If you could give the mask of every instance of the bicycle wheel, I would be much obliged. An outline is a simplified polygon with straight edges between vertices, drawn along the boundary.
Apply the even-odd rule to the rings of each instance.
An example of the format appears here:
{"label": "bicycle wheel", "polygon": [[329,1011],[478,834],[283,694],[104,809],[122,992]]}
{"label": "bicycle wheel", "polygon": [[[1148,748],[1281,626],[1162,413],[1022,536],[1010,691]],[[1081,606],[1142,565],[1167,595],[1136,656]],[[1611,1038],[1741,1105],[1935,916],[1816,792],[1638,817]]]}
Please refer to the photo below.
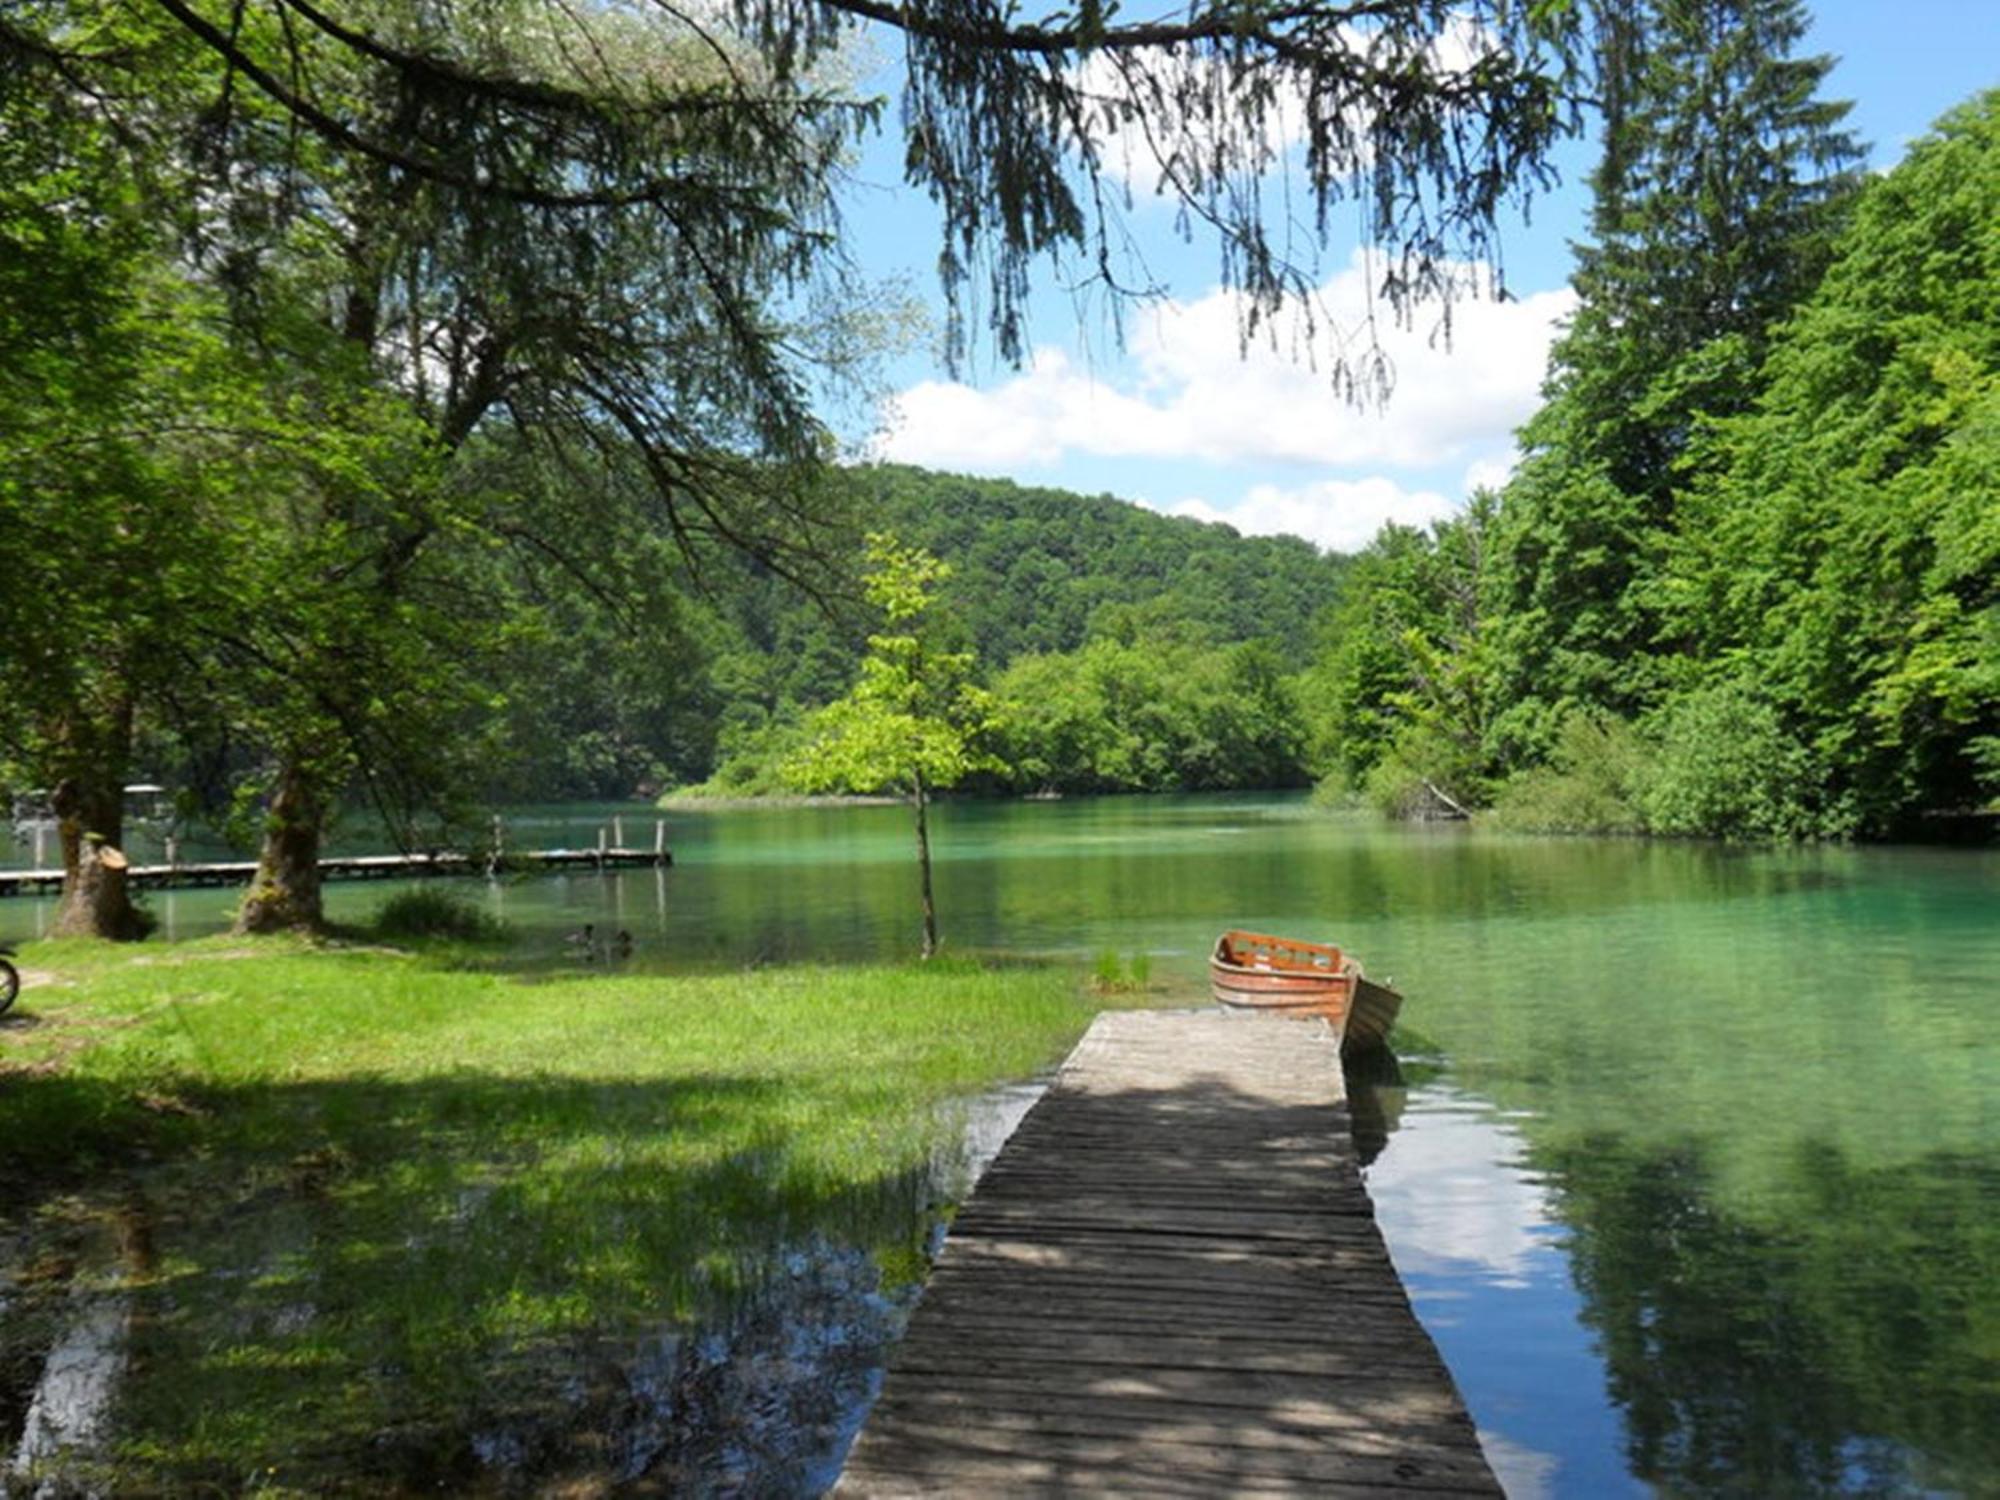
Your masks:
{"label": "bicycle wheel", "polygon": [[0,959],[0,1015],[4,1015],[13,1003],[20,990],[20,978],[18,970],[4,959]]}

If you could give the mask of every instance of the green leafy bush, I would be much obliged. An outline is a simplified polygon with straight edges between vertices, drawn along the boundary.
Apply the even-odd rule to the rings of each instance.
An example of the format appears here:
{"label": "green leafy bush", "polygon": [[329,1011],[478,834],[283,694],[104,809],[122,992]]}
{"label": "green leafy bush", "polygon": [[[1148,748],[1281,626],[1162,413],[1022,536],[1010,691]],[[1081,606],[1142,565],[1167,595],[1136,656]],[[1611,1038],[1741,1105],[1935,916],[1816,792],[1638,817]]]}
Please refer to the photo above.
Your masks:
{"label": "green leafy bush", "polygon": [[1757,839],[1793,839],[1848,832],[1849,823],[1836,808],[1823,808],[1824,778],[1806,747],[1787,731],[1774,708],[1744,684],[1728,681],[1673,698],[1654,719],[1659,755],[1642,799],[1646,826],[1655,833]]}
{"label": "green leafy bush", "polygon": [[467,942],[503,942],[509,933],[504,922],[460,896],[434,886],[418,886],[398,892],[384,901],[375,913],[369,928],[378,937],[403,939],[436,938]]}
{"label": "green leafy bush", "polygon": [[1314,785],[1310,797],[1310,804],[1317,809],[1336,812],[1347,812],[1356,810],[1363,806],[1363,799],[1359,790],[1343,770],[1335,769],[1322,776]]}
{"label": "green leafy bush", "polygon": [[1364,801],[1388,817],[1413,820],[1458,818],[1487,801],[1487,785],[1461,741],[1432,723],[1411,723],[1398,734],[1387,754],[1367,771],[1360,782]]}
{"label": "green leafy bush", "polygon": [[1503,827],[1535,832],[1583,833],[1637,833],[1646,830],[1641,805],[1655,772],[1653,752],[1630,724],[1609,714],[1574,709],[1561,722],[1550,764],[1522,771],[1503,784],[1492,812],[1493,822]]}

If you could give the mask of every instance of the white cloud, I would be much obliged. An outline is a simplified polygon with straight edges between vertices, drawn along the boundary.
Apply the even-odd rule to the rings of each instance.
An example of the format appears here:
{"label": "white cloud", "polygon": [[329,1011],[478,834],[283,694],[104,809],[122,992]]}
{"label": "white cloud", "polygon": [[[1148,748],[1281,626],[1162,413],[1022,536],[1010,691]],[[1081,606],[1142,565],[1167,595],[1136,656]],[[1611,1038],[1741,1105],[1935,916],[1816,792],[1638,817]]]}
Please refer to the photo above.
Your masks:
{"label": "white cloud", "polygon": [[1560,1266],[1544,1233],[1553,1216],[1544,1185],[1524,1165],[1525,1148],[1517,1131],[1483,1102],[1440,1085],[1413,1098],[1389,1147],[1368,1170],[1368,1186],[1380,1226],[1401,1271],[1461,1276],[1472,1272],[1496,1287],[1519,1286]]}
{"label": "white cloud", "polygon": [[1452,513],[1455,502],[1432,490],[1407,490],[1386,477],[1376,476],[1355,481],[1327,480],[1288,490],[1268,485],[1253,486],[1238,504],[1223,510],[1201,499],[1185,499],[1163,508],[1170,514],[1226,523],[1249,535],[1296,535],[1327,549],[1350,552],[1362,547],[1390,520],[1421,527]]}
{"label": "white cloud", "polygon": [[1503,487],[1511,477],[1519,454],[1511,448],[1506,452],[1476,459],[1466,467],[1463,479],[1464,490],[1468,494],[1479,488],[1497,490]]}
{"label": "white cloud", "polygon": [[1556,1493],[1555,1480],[1562,1464],[1558,1456],[1530,1448],[1488,1428],[1479,1428],[1477,1434],[1482,1450],[1509,1500],[1542,1500]]}
{"label": "white cloud", "polygon": [[1049,467],[1076,453],[1136,457],[1171,451],[1175,442],[1166,427],[1170,414],[1139,397],[1123,394],[1075,367],[1063,350],[1045,346],[1036,350],[1024,372],[987,391],[954,382],[924,381],[899,394],[878,451],[884,457],[900,462],[1005,474],[1023,467]]}
{"label": "white cloud", "polygon": [[[1140,61],[1127,54],[1103,50],[1088,57],[1073,73],[1072,82],[1085,99],[1091,132],[1106,172],[1124,182],[1137,202],[1171,196],[1209,171],[1218,121],[1232,137],[1241,134],[1267,156],[1270,178],[1284,172],[1289,153],[1305,141],[1308,104],[1301,88],[1289,76],[1277,82],[1237,72],[1225,59],[1211,53],[1169,52]],[[1213,116],[1175,106],[1176,99],[1209,95]],[[1175,181],[1168,182],[1171,162]]]}
{"label": "white cloud", "polygon": [[878,453],[891,460],[993,473],[1051,467],[1071,457],[1197,461],[1212,465],[1284,463],[1311,468],[1432,468],[1441,464],[1491,465],[1511,447],[1511,432],[1535,407],[1550,340],[1574,299],[1567,290],[1538,293],[1518,301],[1465,300],[1454,310],[1449,348],[1423,316],[1415,329],[1381,325],[1374,331],[1395,372],[1395,393],[1382,409],[1356,409],[1334,391],[1327,370],[1339,352],[1365,349],[1373,277],[1366,259],[1360,258],[1320,288],[1316,331],[1309,337],[1295,324],[1274,349],[1261,336],[1246,353],[1240,348],[1241,298],[1220,290],[1189,303],[1168,302],[1135,320],[1127,367],[1116,380],[1096,378],[1053,348],[1038,349],[1028,368],[987,390],[932,380],[903,391]]}

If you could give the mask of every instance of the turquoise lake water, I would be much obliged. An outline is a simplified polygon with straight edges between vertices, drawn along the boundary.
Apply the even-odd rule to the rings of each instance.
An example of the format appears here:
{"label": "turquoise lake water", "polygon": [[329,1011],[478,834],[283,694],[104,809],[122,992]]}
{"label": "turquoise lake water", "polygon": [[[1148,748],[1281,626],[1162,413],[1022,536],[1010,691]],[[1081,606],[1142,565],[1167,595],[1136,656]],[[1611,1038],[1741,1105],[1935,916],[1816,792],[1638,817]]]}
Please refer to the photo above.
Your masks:
{"label": "turquoise lake water", "polygon": [[[1389,1246],[1480,1427],[1513,1495],[1994,1493],[2000,1482],[2000,853],[1898,847],[1753,850],[1706,845],[1515,837],[1319,813],[1295,798],[1233,797],[946,805],[935,814],[938,903],[949,950],[1078,958],[1147,953],[1162,1004],[1200,1001],[1205,948],[1225,925],[1336,939],[1404,992],[1403,1082],[1380,1096],[1394,1130],[1368,1172]],[[666,969],[909,955],[916,951],[914,849],[907,811],[870,807],[668,813],[673,868],[458,884],[513,923],[531,965],[581,962],[565,935],[586,922],[633,935],[632,966]],[[507,818],[513,844],[590,847],[599,825],[623,816],[627,844],[651,846],[653,812],[628,807],[516,809]],[[184,937],[222,927],[234,893],[187,890],[149,898],[167,934]],[[0,937],[30,937],[47,920],[47,902],[0,900]],[[375,884],[329,887],[335,917],[362,918],[386,893]]]}

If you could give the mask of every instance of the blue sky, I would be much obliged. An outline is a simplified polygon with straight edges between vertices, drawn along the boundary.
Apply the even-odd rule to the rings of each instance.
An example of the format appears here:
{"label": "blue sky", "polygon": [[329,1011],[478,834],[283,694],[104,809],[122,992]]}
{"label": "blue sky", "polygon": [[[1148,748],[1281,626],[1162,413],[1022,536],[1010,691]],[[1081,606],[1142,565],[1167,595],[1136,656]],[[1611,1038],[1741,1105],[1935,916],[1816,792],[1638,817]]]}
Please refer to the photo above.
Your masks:
{"label": "blue sky", "polygon": [[[1140,193],[1131,223],[1151,271],[1172,294],[1165,305],[1128,312],[1122,348],[1101,311],[1078,308],[1052,275],[1038,278],[1029,365],[1016,371],[983,347],[955,382],[946,374],[930,339],[917,339],[887,370],[894,397],[868,450],[891,459],[1136,500],[1159,510],[1225,520],[1247,532],[1288,532],[1351,551],[1388,519],[1422,523],[1450,511],[1476,483],[1502,479],[1513,458],[1512,430],[1533,409],[1549,340],[1568,305],[1569,242],[1582,233],[1594,140],[1570,142],[1557,158],[1565,184],[1501,227],[1510,301],[1473,301],[1458,308],[1448,350],[1428,337],[1434,318],[1389,339],[1398,385],[1384,410],[1356,410],[1338,398],[1321,371],[1269,351],[1239,360],[1234,311],[1218,289],[1213,241],[1180,242],[1170,210]],[[1803,50],[1839,57],[1825,92],[1854,101],[1851,128],[1872,147],[1872,165],[1886,168],[1949,107],[2000,80],[2000,4],[1993,0],[1829,0],[1811,7],[1814,25]],[[900,147],[885,139],[864,153],[847,209],[855,252],[869,274],[902,280],[942,327],[935,269],[940,227],[929,199],[900,182]],[[1369,280],[1359,243],[1329,247],[1325,299],[1335,308],[1355,309]]]}

